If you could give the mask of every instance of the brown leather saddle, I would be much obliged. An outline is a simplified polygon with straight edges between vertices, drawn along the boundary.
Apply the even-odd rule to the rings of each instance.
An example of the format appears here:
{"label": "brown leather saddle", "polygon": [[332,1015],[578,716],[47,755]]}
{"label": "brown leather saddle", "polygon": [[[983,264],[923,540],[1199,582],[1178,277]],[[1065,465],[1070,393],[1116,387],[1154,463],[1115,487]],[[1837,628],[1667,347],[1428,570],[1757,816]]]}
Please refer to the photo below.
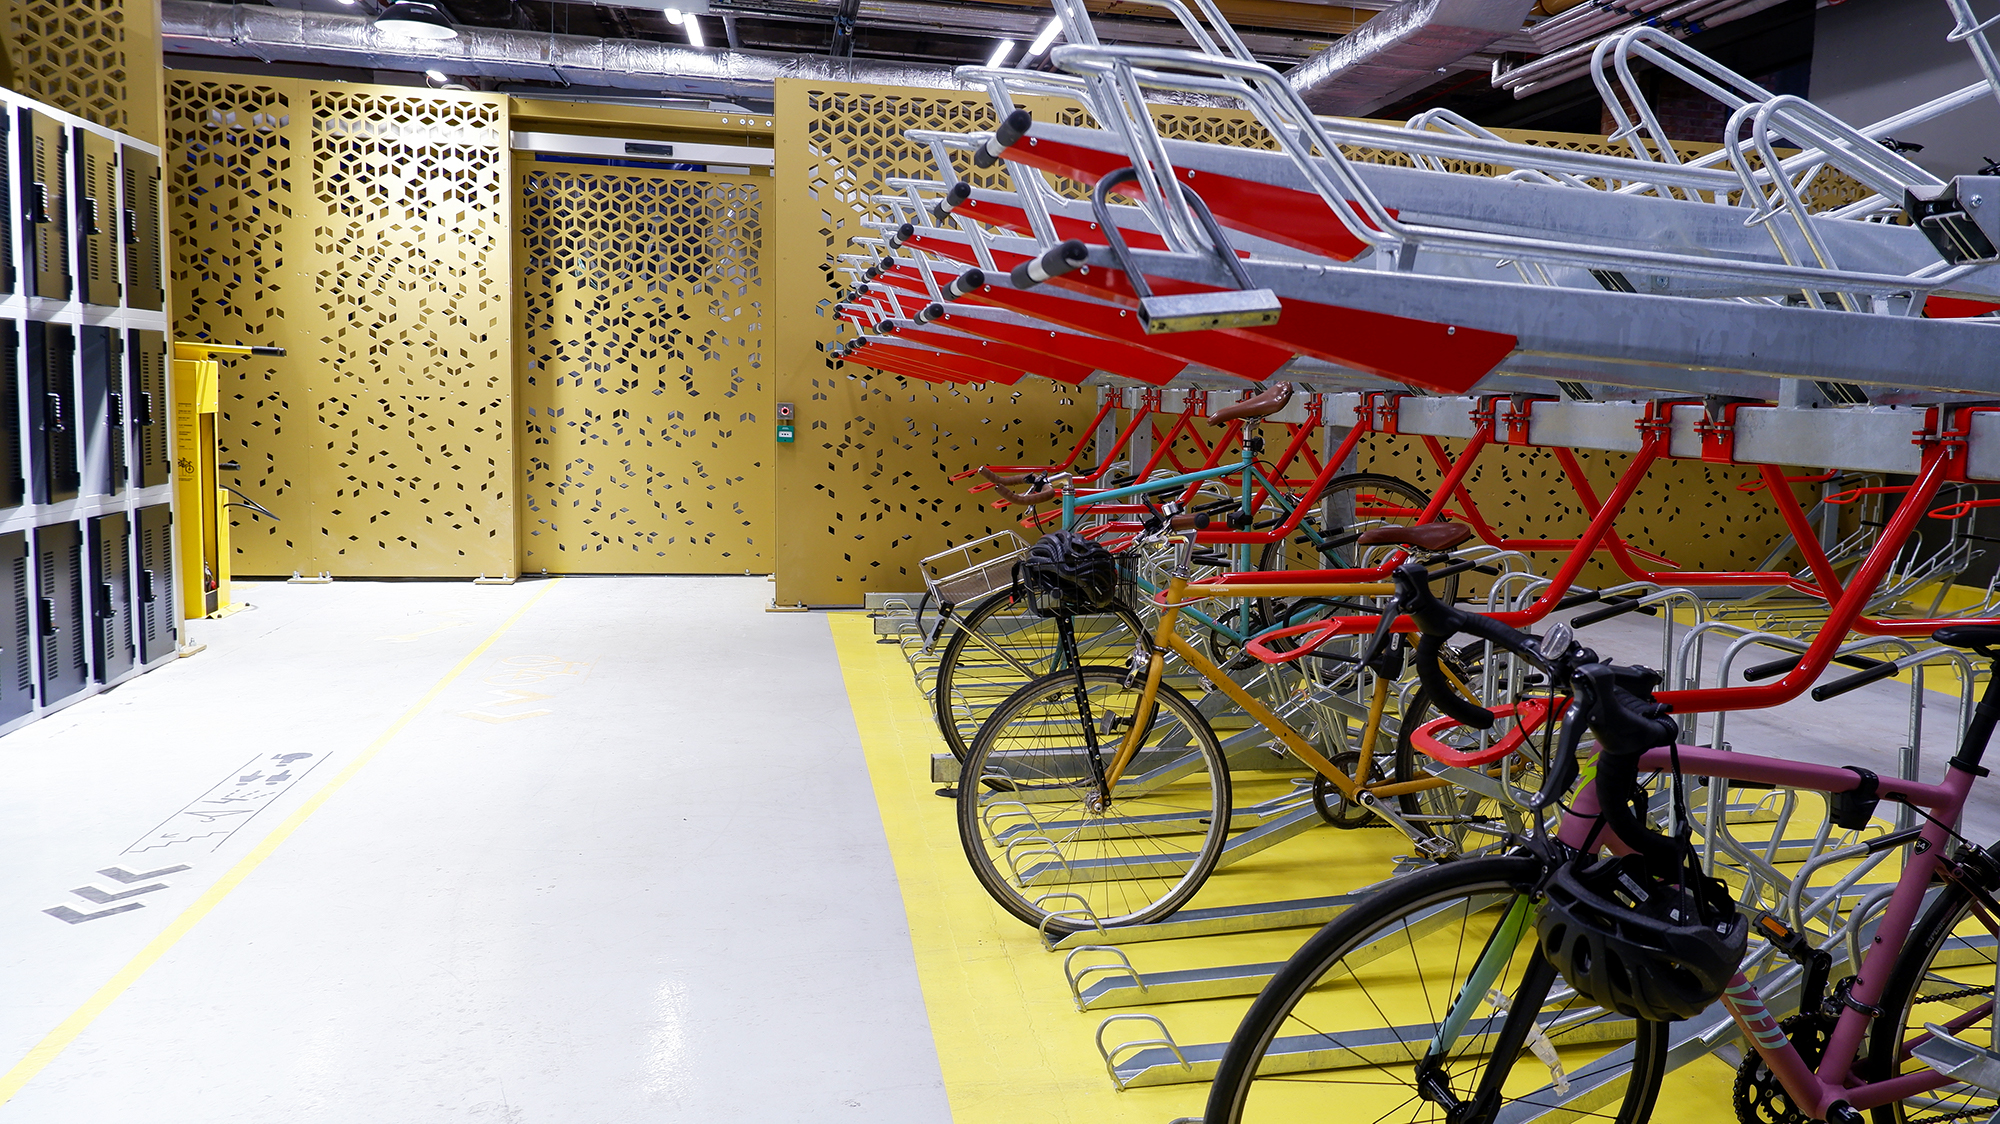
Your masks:
{"label": "brown leather saddle", "polygon": [[1209,417],[1210,422],[1221,423],[1242,419],[1261,419],[1282,410],[1288,403],[1294,392],[1293,384],[1281,382],[1252,397],[1233,403],[1218,410]]}
{"label": "brown leather saddle", "polygon": [[1410,546],[1422,551],[1438,553],[1452,550],[1473,537],[1474,529],[1464,524],[1441,521],[1405,526],[1384,526],[1367,529],[1360,534],[1356,541],[1363,545],[1395,545]]}

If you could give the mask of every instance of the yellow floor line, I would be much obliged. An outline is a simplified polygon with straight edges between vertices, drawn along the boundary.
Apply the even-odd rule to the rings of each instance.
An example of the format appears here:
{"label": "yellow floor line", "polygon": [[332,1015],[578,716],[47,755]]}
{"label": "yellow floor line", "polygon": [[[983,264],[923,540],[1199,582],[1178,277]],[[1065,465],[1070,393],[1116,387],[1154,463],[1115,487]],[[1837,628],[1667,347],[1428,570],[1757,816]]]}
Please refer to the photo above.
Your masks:
{"label": "yellow floor line", "polygon": [[6,1103],[65,1050],[99,1016],[286,841],[310,817],[358,773],[560,582],[559,578],[547,583],[437,682],[329,782],[319,789],[210,887],[87,1000],[0,1078],[0,1104]]}
{"label": "yellow floor line", "polygon": [[[1114,1090],[1092,1039],[1104,1017],[1126,1011],[1157,1014],[1183,1044],[1227,1039],[1248,1004],[1248,998],[1162,1004],[1097,1012],[1077,1012],[1064,981],[1061,954],[1046,952],[1033,931],[993,904],[969,871],[957,837],[952,802],[938,797],[929,775],[930,756],[944,747],[899,646],[878,644],[869,619],[861,613],[835,613],[829,619],[904,902],[920,983],[955,1124],[1017,1124],[1034,1121],[1086,1124],[1158,1124],[1202,1113],[1206,1085]],[[1275,847],[1216,876],[1194,905],[1277,900],[1341,892],[1381,878],[1399,847],[1390,831],[1315,832]],[[1283,960],[1309,933],[1306,929],[1127,946],[1140,972]],[[1670,1076],[1654,1118],[1662,1124],[1707,1124],[1734,1117],[1729,1104],[1730,1072],[1714,1060],[1702,1060]],[[1134,1028],[1127,1038],[1151,1036]]]}

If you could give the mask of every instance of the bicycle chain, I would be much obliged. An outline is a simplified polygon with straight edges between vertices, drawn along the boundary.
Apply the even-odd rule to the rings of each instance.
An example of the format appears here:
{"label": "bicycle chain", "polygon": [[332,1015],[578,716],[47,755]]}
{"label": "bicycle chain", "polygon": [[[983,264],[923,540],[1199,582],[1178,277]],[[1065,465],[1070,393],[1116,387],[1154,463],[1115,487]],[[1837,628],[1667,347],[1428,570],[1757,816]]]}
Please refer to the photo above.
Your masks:
{"label": "bicycle chain", "polygon": [[1968,1108],[1952,1113],[1908,1119],[1904,1124],[1936,1124],[1974,1117],[1990,1116],[1994,1110],[1991,1105]]}
{"label": "bicycle chain", "polygon": [[1982,995],[1991,995],[1995,990],[1993,986],[1973,987],[1956,991],[1921,997],[1914,1000],[1912,1005],[1948,1001]]}
{"label": "bicycle chain", "polygon": [[[1904,1124],[1947,1124],[1952,1121],[1975,1117],[1990,1117],[1994,1111],[1994,1105],[1973,1106],[1953,1112],[1908,1119]],[[1912,1006],[1928,1003],[1942,1002],[1993,994],[1995,990],[1994,986],[1972,987],[1913,999]]]}

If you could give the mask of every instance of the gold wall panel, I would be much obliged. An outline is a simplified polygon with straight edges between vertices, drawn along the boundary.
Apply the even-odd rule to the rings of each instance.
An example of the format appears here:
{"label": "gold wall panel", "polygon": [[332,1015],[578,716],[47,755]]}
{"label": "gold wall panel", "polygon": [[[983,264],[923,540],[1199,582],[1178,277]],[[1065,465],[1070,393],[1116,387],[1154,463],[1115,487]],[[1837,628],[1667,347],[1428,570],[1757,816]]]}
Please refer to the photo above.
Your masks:
{"label": "gold wall panel", "polygon": [[770,570],[773,392],[769,322],[773,286],[766,283],[768,178],[525,161],[518,166],[519,404],[521,419],[521,569],[557,573],[739,573]]}
{"label": "gold wall panel", "polygon": [[161,73],[158,0],[7,0],[7,77],[13,90],[103,126],[149,142],[158,143]]}
{"label": "gold wall panel", "polygon": [[292,413],[313,408],[300,366],[305,342],[290,316],[305,290],[291,251],[304,236],[302,139],[294,121],[296,84],[237,78],[176,76],[167,86],[166,181],[174,337],[287,347],[287,358],[245,357],[223,363],[217,422],[222,461],[241,465],[227,482],[281,516],[278,523],[231,508],[231,541],[235,571],[245,574],[290,574],[294,569],[317,572],[310,562],[311,491],[309,484],[313,416]]}
{"label": "gold wall panel", "polygon": [[283,346],[284,358],[244,358],[224,366],[219,426],[224,458],[241,466],[227,481],[282,517],[277,523],[231,508],[235,572],[246,575],[330,572],[338,576],[472,576],[515,573],[511,286],[507,266],[511,212],[504,98],[178,72],[168,88],[168,151],[176,333],[182,337]]}
{"label": "gold wall panel", "polygon": [[[844,286],[833,256],[849,252],[849,237],[869,232],[859,223],[888,176],[931,176],[928,152],[903,137],[904,129],[990,130],[994,118],[985,98],[934,91],[779,80],[776,96],[776,178],[779,186],[777,282],[783,301],[777,317],[776,398],[797,406],[797,441],[776,448],[775,531],[776,600],[781,604],[854,605],[869,591],[920,591],[918,558],[1014,524],[1007,514],[992,511],[948,476],[981,463],[1042,463],[1066,453],[1094,409],[1090,395],[1035,378],[1014,386],[935,386],[828,361],[815,345],[835,335],[826,309]],[[963,164],[961,174],[980,183],[1005,183],[1004,172],[971,176]]]}

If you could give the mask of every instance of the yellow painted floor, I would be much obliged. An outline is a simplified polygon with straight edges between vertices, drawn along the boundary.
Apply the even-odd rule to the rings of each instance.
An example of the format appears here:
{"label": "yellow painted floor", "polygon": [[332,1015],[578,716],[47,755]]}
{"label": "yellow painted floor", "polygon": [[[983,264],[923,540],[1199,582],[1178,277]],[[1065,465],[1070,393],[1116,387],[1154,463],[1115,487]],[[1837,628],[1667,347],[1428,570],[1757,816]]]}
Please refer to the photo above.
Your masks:
{"label": "yellow painted floor", "polygon": [[[829,617],[904,901],[920,980],[954,1120],[959,1124],[1020,1124],[1028,1121],[1159,1124],[1200,1114],[1208,1090],[1204,1084],[1115,1091],[1092,1038],[1108,1014],[1142,1011],[1159,1016],[1182,1044],[1225,1040],[1240,1019],[1249,998],[1078,1012],[1063,979],[1062,954],[1045,952],[1035,932],[994,905],[969,872],[958,840],[951,801],[937,796],[929,774],[930,757],[943,749],[928,708],[897,645],[879,644],[865,613],[834,613]],[[1196,907],[1335,894],[1378,881],[1406,846],[1388,830],[1314,831],[1219,872],[1192,904]],[[1139,972],[1285,960],[1311,932],[1298,929],[1124,946]],[[1666,1124],[1708,1124],[1731,1119],[1728,1068],[1705,1059],[1671,1075],[1654,1119]]]}

